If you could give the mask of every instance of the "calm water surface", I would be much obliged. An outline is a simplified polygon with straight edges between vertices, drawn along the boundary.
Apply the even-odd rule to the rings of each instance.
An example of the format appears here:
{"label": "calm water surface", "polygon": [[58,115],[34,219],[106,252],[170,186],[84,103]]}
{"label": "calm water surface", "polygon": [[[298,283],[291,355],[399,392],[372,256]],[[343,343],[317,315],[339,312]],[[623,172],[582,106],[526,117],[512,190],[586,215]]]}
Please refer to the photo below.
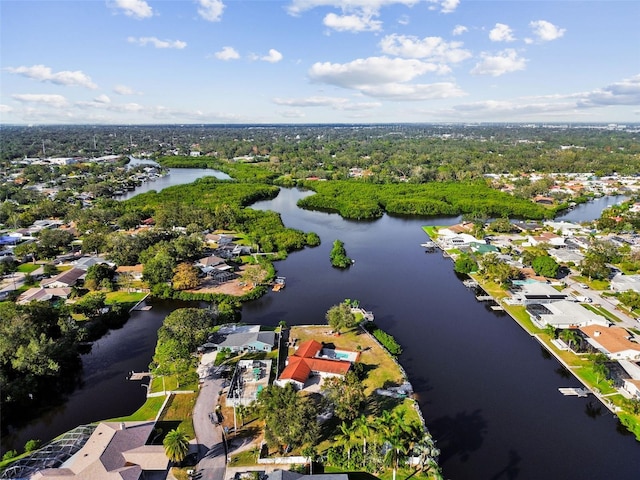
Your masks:
{"label": "calm water surface", "polygon": [[[284,319],[289,325],[323,323],[326,310],[346,298],[356,298],[375,313],[376,323],[396,337],[405,350],[400,358],[413,384],[428,425],[442,451],[441,462],[447,479],[640,479],[640,444],[617,428],[617,419],[591,398],[564,397],[558,391],[559,387],[580,386],[543,349],[506,314],[494,312],[474,298],[453,272],[451,261],[436,253],[426,254],[419,245],[427,238],[420,228],[426,224],[451,224],[457,219],[414,219],[386,217],[374,222],[347,222],[337,215],[299,210],[294,204],[304,193],[284,189],[275,200],[255,204],[252,208],[271,209],[281,212],[285,225],[320,234],[322,246],[291,254],[287,260],[276,265],[279,274],[287,277],[287,288],[281,292],[270,294],[243,307],[243,321],[274,325]],[[348,271],[330,268],[329,251],[335,238],[344,241],[347,254],[357,261]],[[591,406],[601,410],[601,415],[590,416]]]}
{"label": "calm water surface", "polygon": [[[506,315],[494,312],[478,302],[453,273],[451,262],[437,253],[426,254],[419,245],[427,239],[421,228],[425,224],[454,224],[458,218],[413,219],[388,217],[372,222],[347,221],[334,214],[304,211],[294,205],[306,193],[284,188],[275,200],[256,203],[253,208],[280,211],[286,226],[319,233],[323,245],[291,254],[287,260],[276,264],[279,274],[288,277],[285,291],[269,294],[243,307],[244,322],[274,325],[284,319],[289,325],[323,323],[325,311],[346,298],[356,298],[375,313],[377,323],[396,337],[405,350],[400,359],[413,384],[429,426],[442,451],[441,461],[447,479],[640,479],[640,443],[617,427],[617,420],[603,408],[594,416],[590,407],[600,407],[593,400],[561,396],[558,387],[578,386],[544,350]],[[96,342],[90,354],[83,356],[83,384],[64,404],[2,439],[2,448],[21,448],[30,437],[47,440],[79,424],[129,414],[144,402],[144,390],[139,383],[125,380],[126,372],[147,370],[156,342],[156,332],[168,312],[186,305],[179,302],[153,301],[153,310],[135,313],[127,324]],[[357,261],[346,272],[331,268],[328,254],[334,239],[344,240],[348,255]],[[195,177],[175,175],[172,168],[170,185],[189,182],[214,172],[196,168]],[[604,198],[588,204],[589,213],[579,207],[568,213],[599,216]],[[156,180],[134,192],[162,188]]]}

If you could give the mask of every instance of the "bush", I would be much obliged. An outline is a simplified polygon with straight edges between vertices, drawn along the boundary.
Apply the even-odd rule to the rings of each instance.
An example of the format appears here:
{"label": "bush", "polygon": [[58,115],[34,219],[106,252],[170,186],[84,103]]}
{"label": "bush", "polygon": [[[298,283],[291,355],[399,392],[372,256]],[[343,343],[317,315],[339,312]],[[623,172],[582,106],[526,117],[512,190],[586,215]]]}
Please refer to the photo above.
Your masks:
{"label": "bush", "polygon": [[36,450],[40,447],[42,441],[34,439],[32,439],[27,441],[24,447],[25,452],[27,453],[32,452]]}

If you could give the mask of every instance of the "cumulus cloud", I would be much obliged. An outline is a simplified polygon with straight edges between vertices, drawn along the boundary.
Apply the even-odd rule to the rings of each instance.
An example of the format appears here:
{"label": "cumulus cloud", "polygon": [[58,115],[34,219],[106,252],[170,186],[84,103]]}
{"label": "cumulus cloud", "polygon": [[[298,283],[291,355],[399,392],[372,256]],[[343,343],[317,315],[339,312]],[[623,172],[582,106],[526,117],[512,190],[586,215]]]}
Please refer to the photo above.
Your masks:
{"label": "cumulus cloud", "polygon": [[292,0],[287,9],[289,14],[297,16],[306,11],[321,7],[332,7],[340,10],[341,14],[331,13],[324,17],[324,25],[338,31],[360,32],[365,31],[380,31],[383,23],[376,19],[379,15],[381,8],[394,5],[403,5],[411,7],[422,2],[430,5],[429,9],[439,10],[443,13],[449,13],[455,10],[460,0],[340,0]]}
{"label": "cumulus cloud", "polygon": [[149,6],[145,0],[114,0],[113,5],[118,9],[122,10],[125,15],[135,18],[139,19],[150,18],[153,14],[153,9]]}
{"label": "cumulus cloud", "polygon": [[415,85],[407,83],[419,76],[428,73],[438,73],[442,71],[442,66],[435,64],[414,59],[391,58],[385,57],[370,57],[363,59],[359,59],[343,64],[333,64],[329,62],[314,64],[309,71],[309,76],[312,81],[319,83],[324,83],[359,91],[365,95],[396,100],[420,100],[436,98],[444,98],[465,95],[454,83],[422,84]]}
{"label": "cumulus cloud", "polygon": [[199,7],[198,10],[198,14],[204,19],[208,21],[215,22],[220,21],[222,16],[223,11],[225,6],[221,0],[198,0]]}
{"label": "cumulus cloud", "polygon": [[510,42],[515,41],[512,30],[508,25],[500,23],[496,23],[495,27],[489,32],[489,37],[491,41],[496,42]]}
{"label": "cumulus cloud", "polygon": [[[530,26],[537,40],[541,42],[545,42],[555,40],[562,37],[566,31],[566,29],[560,28],[549,22],[544,20],[530,22],[529,26]],[[524,39],[528,43],[532,43],[535,41],[531,39]]]}
{"label": "cumulus cloud", "polygon": [[506,73],[522,70],[525,68],[527,60],[518,56],[518,53],[513,49],[505,49],[505,50],[494,55],[484,52],[481,55],[481,61],[477,63],[471,71],[472,74],[481,75],[485,75],[500,76]]}
{"label": "cumulus cloud", "polygon": [[116,85],[113,89],[114,92],[119,95],[132,95],[136,93],[133,89],[127,86],[123,85]]}
{"label": "cumulus cloud", "polygon": [[61,95],[53,94],[15,94],[11,97],[23,103],[36,104],[52,107],[59,108],[65,107],[67,105],[67,101],[65,97]]}
{"label": "cumulus cloud", "polygon": [[187,46],[186,42],[178,40],[161,40],[155,37],[128,37],[127,41],[130,43],[136,44],[141,46],[145,46],[149,44],[159,49],[183,49]]}
{"label": "cumulus cloud", "polygon": [[283,55],[278,51],[274,49],[270,49],[267,55],[260,57],[260,60],[265,61],[271,63],[276,63],[282,60],[283,59]]}
{"label": "cumulus cloud", "polygon": [[5,68],[9,73],[18,74],[38,81],[54,83],[54,84],[68,86],[79,86],[91,89],[96,89],[97,85],[92,81],[90,77],[81,71],[67,71],[53,72],[51,68],[43,65],[35,65],[30,67],[24,66]]}
{"label": "cumulus cloud", "polygon": [[451,13],[455,11],[461,0],[427,0],[432,4],[435,4],[435,6],[431,8],[437,9],[439,8],[441,13]]}
{"label": "cumulus cloud", "polygon": [[13,111],[13,108],[9,106],[4,104],[0,104],[0,113],[8,113]]}
{"label": "cumulus cloud", "polygon": [[383,53],[407,58],[424,58],[443,63],[457,63],[462,61],[471,57],[471,53],[461,48],[463,42],[446,42],[440,37],[426,37],[422,39],[412,36],[408,36],[395,34],[391,34],[384,37],[380,42],[380,46]]}
{"label": "cumulus cloud", "polygon": [[214,56],[219,59],[225,61],[239,59],[240,57],[239,53],[231,46],[225,46],[219,51],[214,53]]}
{"label": "cumulus cloud", "polygon": [[348,31],[352,32],[373,31],[379,31],[382,27],[382,22],[373,19],[372,15],[357,14],[347,15],[337,15],[334,13],[329,13],[324,17],[323,24],[326,26],[337,31]]}
{"label": "cumulus cloud", "polygon": [[468,29],[466,26],[460,25],[456,25],[453,30],[452,33],[454,36],[458,36],[468,31]]}
{"label": "cumulus cloud", "polygon": [[347,88],[359,88],[364,85],[383,83],[402,82],[407,82],[420,75],[438,70],[438,66],[433,64],[414,59],[388,58],[390,57],[371,57],[363,59],[357,59],[351,62],[343,64],[326,62],[313,64],[308,74],[312,81],[327,83]]}

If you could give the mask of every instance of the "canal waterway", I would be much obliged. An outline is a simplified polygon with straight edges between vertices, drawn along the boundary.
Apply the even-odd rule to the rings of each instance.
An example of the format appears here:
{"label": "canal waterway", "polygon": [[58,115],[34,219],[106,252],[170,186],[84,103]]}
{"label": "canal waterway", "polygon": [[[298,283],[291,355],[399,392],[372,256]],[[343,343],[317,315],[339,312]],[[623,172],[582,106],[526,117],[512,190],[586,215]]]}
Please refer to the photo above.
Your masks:
{"label": "canal waterway", "polygon": [[[400,359],[417,393],[427,424],[442,451],[441,461],[446,479],[638,479],[640,474],[640,443],[618,426],[618,420],[593,398],[564,397],[557,388],[581,386],[540,345],[503,312],[495,312],[475,298],[454,273],[451,262],[439,253],[426,253],[419,245],[427,239],[421,228],[425,224],[441,225],[454,223],[458,219],[444,218],[426,219],[385,217],[373,222],[346,221],[333,214],[304,211],[294,205],[306,193],[284,189],[276,199],[255,204],[253,208],[270,209],[280,212],[286,225],[319,234],[323,244],[290,255],[286,261],[277,263],[278,274],[286,277],[287,289],[267,296],[244,306],[243,321],[273,325],[284,319],[289,325],[323,323],[325,311],[346,298],[359,299],[365,308],[373,311],[378,325],[397,339],[404,349]],[[330,268],[329,253],[334,239],[343,240],[348,255],[356,261],[347,271]]]}
{"label": "canal waterway", "polygon": [[[454,224],[459,218],[400,218],[387,216],[372,222],[347,221],[334,214],[306,211],[296,208],[296,201],[307,193],[285,188],[274,200],[256,203],[252,208],[271,209],[280,212],[287,226],[320,234],[322,245],[291,254],[287,260],[277,263],[278,274],[287,277],[287,288],[243,306],[243,322],[275,325],[282,319],[290,325],[323,323],[326,310],[346,298],[359,299],[365,308],[375,311],[376,322],[402,344],[404,351],[400,359],[416,391],[428,425],[442,451],[441,462],[447,479],[636,479],[640,470],[640,443],[616,424],[618,420],[591,398],[563,397],[557,388],[580,385],[506,314],[493,311],[478,301],[454,274],[450,260],[437,253],[426,254],[420,246],[427,238],[420,228],[426,224]],[[154,300],[152,310],[135,312],[122,329],[115,330],[94,344],[91,353],[83,356],[83,383],[64,404],[2,438],[3,448],[21,448],[29,438],[47,440],[79,424],[130,414],[144,402],[144,390],[139,383],[125,380],[127,372],[145,370],[151,360],[160,324],[169,311],[187,304]],[[357,261],[346,271],[331,268],[328,252],[334,239],[344,240],[348,255]],[[186,181],[171,170],[169,186],[212,174],[211,170],[197,169],[196,177]],[[603,207],[599,198],[590,204],[595,219]],[[161,190],[157,180],[133,191]]]}

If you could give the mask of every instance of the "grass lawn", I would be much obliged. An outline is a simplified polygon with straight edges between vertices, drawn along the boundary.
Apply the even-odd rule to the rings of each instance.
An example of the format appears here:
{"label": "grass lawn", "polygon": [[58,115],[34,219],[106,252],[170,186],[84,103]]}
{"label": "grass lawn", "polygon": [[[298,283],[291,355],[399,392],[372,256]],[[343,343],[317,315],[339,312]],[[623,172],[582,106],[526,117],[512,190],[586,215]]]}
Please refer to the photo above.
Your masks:
{"label": "grass lawn", "polygon": [[[361,352],[359,362],[363,364],[368,373],[367,377],[364,381],[365,393],[368,396],[372,394],[376,388],[380,388],[387,384],[400,385],[404,380],[402,372],[389,354],[369,335],[357,328],[337,336],[331,334],[331,328],[327,326],[308,326],[304,327],[292,327],[290,334],[290,339],[297,339],[297,345],[306,340],[313,339],[321,342],[332,343],[336,348],[341,349]],[[294,350],[290,349],[288,354],[292,354]]]}
{"label": "grass lawn", "polygon": [[190,438],[195,438],[195,434],[192,419],[192,414],[198,393],[191,393],[189,394],[175,394],[171,396],[163,413],[160,419],[164,421],[177,420],[181,421],[179,428]]}
{"label": "grass lawn", "polygon": [[599,390],[601,394],[607,394],[616,392],[616,390],[609,385],[607,381],[600,376],[597,376],[593,370],[593,365],[590,364],[574,369],[575,373],[590,386]]}
{"label": "grass lawn", "polygon": [[22,264],[18,266],[17,271],[23,273],[31,273],[41,267],[41,265],[39,264],[27,263],[26,264]]}
{"label": "grass lawn", "polygon": [[257,460],[258,454],[257,449],[249,449],[232,456],[228,466],[234,467],[249,466],[254,466],[257,464]]}
{"label": "grass lawn", "polygon": [[423,226],[422,228],[425,233],[432,239],[434,239],[438,237],[438,236],[437,232],[440,227],[434,226]]}
{"label": "grass lawn", "polygon": [[154,420],[160,410],[164,401],[164,397],[160,396],[161,397],[155,397],[147,398],[146,402],[136,411],[129,416],[114,418],[106,421],[141,421]]}
{"label": "grass lawn", "polygon": [[125,303],[130,303],[135,304],[142,300],[147,294],[142,292],[136,292],[116,291],[106,293],[106,304]]}
{"label": "grass lawn", "polygon": [[615,323],[622,321],[616,316],[612,314],[607,310],[599,305],[583,304],[583,306],[589,310],[610,320]]}

